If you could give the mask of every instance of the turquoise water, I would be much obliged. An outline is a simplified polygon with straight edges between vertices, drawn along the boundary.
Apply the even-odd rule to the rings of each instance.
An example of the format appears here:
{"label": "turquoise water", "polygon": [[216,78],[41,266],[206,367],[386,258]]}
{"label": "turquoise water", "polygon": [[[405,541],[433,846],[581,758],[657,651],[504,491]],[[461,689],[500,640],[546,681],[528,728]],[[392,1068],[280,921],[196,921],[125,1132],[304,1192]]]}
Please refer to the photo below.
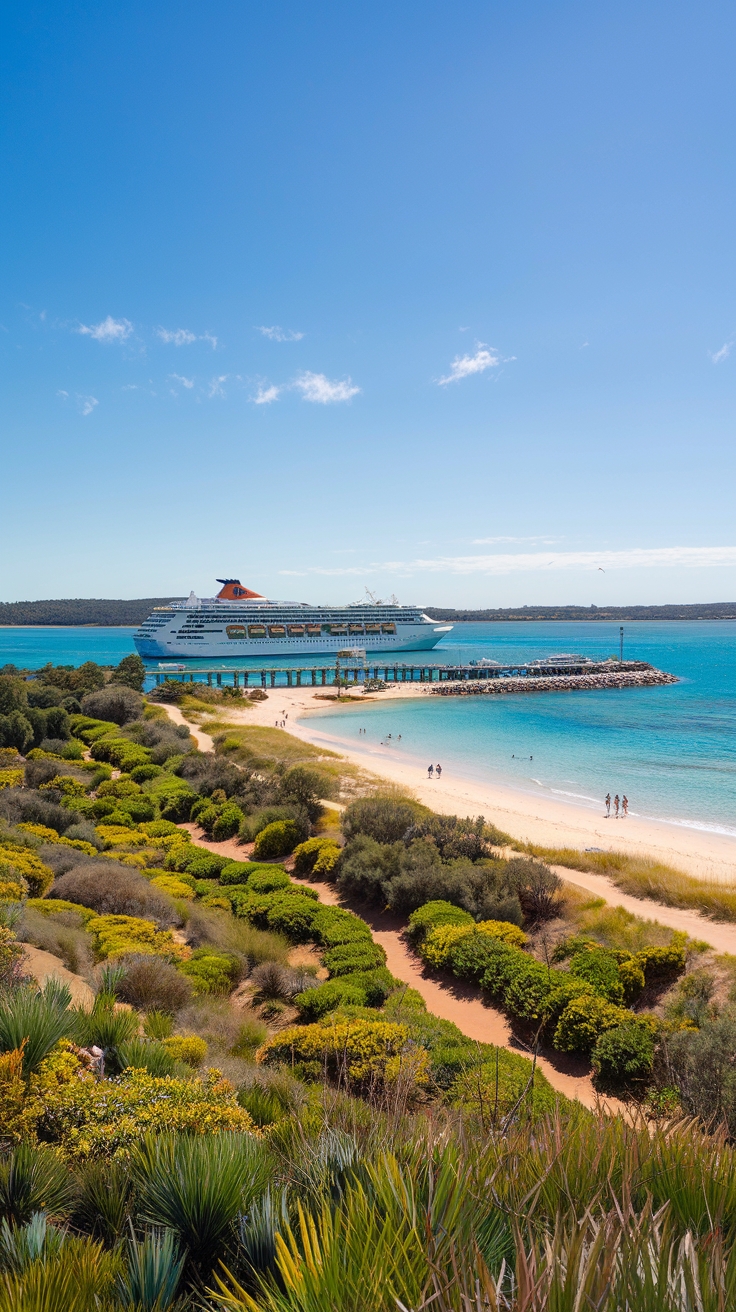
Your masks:
{"label": "turquoise water", "polygon": [[[378,703],[348,713],[328,711],[319,717],[326,730],[368,746],[383,742],[392,734],[392,750],[414,760],[421,767],[440,761],[446,774],[459,774],[485,782],[499,781],[531,793],[570,800],[600,812],[604,794],[627,793],[631,813],[736,834],[736,624],[722,623],[633,623],[625,625],[625,656],[647,661],[680,677],[679,683],[662,687],[549,694],[420,699]],[[436,651],[441,660],[466,662],[485,655],[505,663],[567,651],[602,657],[618,651],[618,625],[598,623],[563,624],[524,623],[496,625],[460,624]]]}
{"label": "turquoise water", "polygon": [[[324,712],[325,729],[369,746],[401,734],[401,744],[392,748],[423,767],[439,760],[445,770],[485,781],[498,781],[598,808],[605,793],[627,792],[633,813],[736,834],[736,623],[632,623],[625,625],[625,656],[646,660],[677,675],[681,682],[665,687],[578,693],[417,699],[367,705],[359,711]],[[602,623],[529,623],[509,624],[459,624],[430,657],[439,663],[464,663],[487,655],[506,664],[569,650],[598,658],[618,653],[619,625]],[[36,669],[47,662],[77,665],[88,659],[111,665],[133,650],[132,628],[0,628],[0,663]],[[304,664],[304,657],[280,658],[281,666]],[[261,660],[246,663],[260,669]]]}

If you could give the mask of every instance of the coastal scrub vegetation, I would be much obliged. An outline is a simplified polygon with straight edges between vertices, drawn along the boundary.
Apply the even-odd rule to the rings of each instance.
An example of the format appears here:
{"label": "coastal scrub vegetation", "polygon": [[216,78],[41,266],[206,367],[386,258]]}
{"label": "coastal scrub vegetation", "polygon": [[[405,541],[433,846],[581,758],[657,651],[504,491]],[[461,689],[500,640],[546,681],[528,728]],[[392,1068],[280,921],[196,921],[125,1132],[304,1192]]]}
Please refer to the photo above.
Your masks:
{"label": "coastal scrub vegetation", "polygon": [[[222,730],[214,756],[198,752],[190,734],[129,684],[105,678],[77,687],[79,709],[67,709],[68,737],[3,748],[0,831],[0,1308],[228,1312],[395,1312],[396,1307],[525,1311],[634,1308],[666,1312],[729,1307],[736,1293],[734,1133],[736,1122],[734,971],[682,937],[592,901],[575,903],[547,864],[528,852],[501,858],[507,839],[481,818],[441,817],[392,791],[354,799],[325,833],[323,801],[343,787],[340,763],[276,731]],[[531,1057],[468,1039],[456,1025],[430,1014],[420,994],[392,976],[370,923],[388,907],[428,970],[448,974],[505,1008],[527,1053],[560,1050],[632,1104],[627,1117],[589,1112],[558,1094]],[[24,943],[55,951],[93,990],[83,1006],[55,979],[39,987],[23,954]],[[333,882],[343,904],[326,906],[309,880]],[[54,683],[46,674],[23,682],[28,705]]]}
{"label": "coastal scrub vegetation", "polygon": [[597,852],[548,848],[534,844],[513,845],[522,850],[551,864],[607,876],[621,891],[638,898],[652,900],[663,905],[694,910],[715,920],[736,921],[736,890],[720,881],[696,878],[653,858],[613,851]]}

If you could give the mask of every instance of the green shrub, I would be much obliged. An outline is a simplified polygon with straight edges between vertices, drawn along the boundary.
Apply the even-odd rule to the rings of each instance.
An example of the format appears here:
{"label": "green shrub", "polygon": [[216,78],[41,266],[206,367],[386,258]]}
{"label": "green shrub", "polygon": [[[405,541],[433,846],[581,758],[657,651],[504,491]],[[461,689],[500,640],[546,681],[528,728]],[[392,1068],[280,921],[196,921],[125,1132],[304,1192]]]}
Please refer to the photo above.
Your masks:
{"label": "green shrub", "polygon": [[607,1001],[595,993],[572,998],[561,1015],[554,1034],[554,1046],[562,1051],[588,1053],[596,1044],[602,1034],[615,1027],[628,1025],[632,1019],[632,1013]]}
{"label": "green shrub", "polygon": [[297,995],[294,999],[294,1004],[298,1009],[304,1022],[314,1022],[341,1006],[357,1006],[362,1007],[367,1005],[366,993],[359,983],[349,977],[332,980]]}
{"label": "green shrub", "polygon": [[128,773],[137,766],[150,763],[150,750],[123,737],[103,736],[94,741],[91,747],[90,752],[92,759],[107,762],[122,771]]}
{"label": "green shrub", "polygon": [[297,824],[292,820],[277,820],[266,826],[256,837],[253,855],[257,861],[274,859],[286,856],[293,852],[299,842],[301,835]]}
{"label": "green shrub", "polygon": [[237,972],[237,964],[232,955],[209,948],[202,948],[194,952],[191,959],[181,964],[179,969],[191,982],[196,994],[215,994],[226,995],[231,991]]}
{"label": "green shrub", "polygon": [[263,894],[285,889],[291,887],[291,880],[288,874],[281,866],[263,866],[252,871],[247,880],[247,886],[250,891],[257,894]]}
{"label": "green shrub", "polygon": [[415,822],[418,809],[407,802],[388,797],[374,797],[360,799],[353,802],[344,810],[341,826],[347,840],[359,834],[367,836],[382,844],[390,844],[401,840],[407,831]]}
{"label": "green shrub", "polygon": [[131,772],[131,777],[135,782],[142,783],[154,779],[164,773],[163,767],[151,763],[136,766]]}
{"label": "green shrub", "polygon": [[502,1049],[496,1049],[493,1057],[462,1071],[450,1087],[448,1097],[450,1104],[480,1117],[484,1125],[498,1123],[516,1107],[518,1116],[543,1116],[553,1112],[560,1098],[538,1067],[534,1072],[528,1059]]}
{"label": "green shrub", "polygon": [[221,883],[225,885],[245,885],[251,872],[257,868],[256,863],[246,861],[240,862],[229,860],[220,869],[219,876]]}
{"label": "green shrub", "polygon": [[591,947],[574,954],[570,962],[570,973],[578,978],[586,980],[596,992],[610,1002],[620,1005],[624,1000],[624,989],[620,974],[619,965],[614,954],[597,947]]}
{"label": "green shrub", "polygon": [[472,925],[473,917],[466,911],[449,902],[442,900],[437,900],[427,903],[413,911],[409,917],[408,926],[409,936],[416,942],[423,940],[432,930],[441,925]]}
{"label": "green shrub", "polygon": [[647,947],[636,953],[634,959],[643,971],[647,982],[665,979],[685,969],[686,957],[685,950],[679,934],[668,947]]}
{"label": "green shrub", "polygon": [[340,858],[341,850],[338,844],[332,839],[320,837],[315,837],[307,840],[297,846],[294,852],[295,861],[294,868],[295,873],[303,876],[315,873],[328,877],[332,874]]}
{"label": "green shrub", "polygon": [[320,907],[313,920],[313,930],[316,940],[327,948],[350,943],[372,942],[371,932],[367,924],[352,912],[336,907]]}
{"label": "green shrub", "polygon": [[460,938],[452,945],[449,956],[449,966],[458,977],[483,982],[483,987],[495,996],[502,991],[506,982],[505,963],[515,961],[507,945],[483,935],[467,934]]}
{"label": "green shrub", "polygon": [[650,1026],[633,1020],[613,1027],[599,1036],[592,1052],[592,1066],[601,1084],[608,1086],[627,1086],[648,1081],[651,1077],[654,1054],[654,1037]]}
{"label": "green shrub", "polygon": [[331,976],[339,976],[373,969],[378,966],[386,965],[386,952],[379,944],[372,942],[368,943],[361,940],[359,944],[349,944],[337,946],[326,951],[324,955],[324,964],[329,971]]}
{"label": "green shrub", "polygon": [[645,977],[644,972],[638,962],[632,958],[619,963],[618,969],[623,991],[625,1004],[631,1004],[638,998],[645,986]]}
{"label": "green shrub", "polygon": [[[227,859],[215,854],[203,851],[201,848],[191,845],[184,869],[189,874],[196,879],[216,879],[220,877],[223,867],[228,864]],[[164,863],[168,865],[168,860]]]}
{"label": "green shrub", "polygon": [[282,895],[275,895],[266,915],[266,922],[269,929],[283,933],[293,942],[307,942],[312,936],[312,931],[315,918],[319,913],[319,904],[316,900],[306,896],[290,893]]}

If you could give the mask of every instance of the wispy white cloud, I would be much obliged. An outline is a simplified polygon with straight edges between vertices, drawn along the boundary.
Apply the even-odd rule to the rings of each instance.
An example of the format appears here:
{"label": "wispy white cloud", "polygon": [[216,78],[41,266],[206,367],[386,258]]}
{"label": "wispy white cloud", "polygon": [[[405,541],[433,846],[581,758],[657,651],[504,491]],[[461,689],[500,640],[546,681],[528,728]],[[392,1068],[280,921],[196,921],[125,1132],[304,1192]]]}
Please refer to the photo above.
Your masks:
{"label": "wispy white cloud", "polygon": [[710,568],[736,565],[736,546],[717,547],[674,547],[631,549],[616,551],[542,552],[427,558],[404,561],[374,561],[362,566],[350,567],[310,567],[305,573],[326,576],[353,575],[364,576],[370,572],[394,573],[408,576],[421,573],[428,573],[504,575],[518,572],[584,570],[590,571],[643,568]]}
{"label": "wispy white cloud", "polygon": [[83,335],[87,335],[97,341],[104,343],[123,342],[133,333],[133,325],[126,319],[115,320],[109,314],[106,319],[95,325],[88,326],[81,323],[76,332]]}
{"label": "wispy white cloud", "polygon": [[326,404],[349,401],[352,397],[360,393],[361,389],[352,383],[350,376],[346,380],[331,381],[323,374],[317,374],[307,371],[299,375],[291,386],[301,392],[303,399],[315,403]]}
{"label": "wispy white cloud", "polygon": [[542,535],[520,536],[512,536],[501,535],[477,539],[472,539],[473,545],[491,545],[499,543],[529,543],[540,542],[552,544],[560,539]]}
{"label": "wispy white cloud", "polygon": [[225,398],[225,392],[223,384],[227,381],[228,375],[221,375],[213,378],[210,382],[208,389],[208,397],[212,398],[216,397]]}
{"label": "wispy white cloud", "polygon": [[77,394],[77,400],[80,411],[83,416],[89,416],[100,402],[93,395],[85,396]]}
{"label": "wispy white cloud", "polygon": [[66,390],[58,389],[56,395],[60,398],[66,400],[69,398],[69,394]]}
{"label": "wispy white cloud", "polygon": [[489,348],[486,344],[477,342],[474,355],[457,356],[453,361],[448,375],[438,380],[438,384],[442,386],[455,382],[472,375],[482,373],[488,369],[498,367],[501,362],[501,358],[495,348]]}
{"label": "wispy white cloud", "polygon": [[256,326],[256,329],[264,336],[271,340],[279,342],[292,342],[302,340],[305,335],[303,332],[291,330],[285,330],[276,324],[275,326]]}
{"label": "wispy white cloud", "polygon": [[729,357],[734,342],[730,341],[723,344],[723,346],[717,351],[711,354],[712,363],[716,364],[720,363]]}
{"label": "wispy white cloud", "polygon": [[160,340],[166,344],[172,344],[178,347],[189,345],[197,341],[208,342],[214,351],[217,347],[219,338],[208,332],[198,335],[187,329],[170,330],[160,327],[156,331]]}
{"label": "wispy white cloud", "polygon": [[196,334],[185,329],[170,330],[160,327],[155,331],[162,342],[169,344],[173,344],[178,347],[190,344],[197,340]]}
{"label": "wispy white cloud", "polygon": [[180,384],[187,389],[192,389],[194,386],[194,380],[174,373],[168,376]]}
{"label": "wispy white cloud", "polygon": [[261,405],[268,405],[275,401],[279,396],[282,389],[275,385],[259,385],[258,390],[255,396],[250,398],[254,404]]}

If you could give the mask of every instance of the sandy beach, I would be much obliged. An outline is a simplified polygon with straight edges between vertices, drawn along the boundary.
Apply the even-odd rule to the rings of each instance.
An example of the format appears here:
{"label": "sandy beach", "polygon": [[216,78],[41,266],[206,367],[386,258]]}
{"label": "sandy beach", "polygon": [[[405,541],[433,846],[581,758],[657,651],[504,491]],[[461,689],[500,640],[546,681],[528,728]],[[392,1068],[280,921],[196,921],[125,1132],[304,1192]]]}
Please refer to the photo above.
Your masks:
{"label": "sandy beach", "polygon": [[[340,753],[358,766],[414,792],[418,799],[440,813],[483,816],[516,839],[553,847],[598,848],[652,856],[697,877],[736,883],[736,837],[631,815],[624,819],[605,818],[603,804],[600,814],[570,801],[535,795],[503,784],[484,783],[443,770],[441,780],[427,778],[426,764],[414,761],[399,749],[366,742],[365,747],[336,733],[334,719],[323,730],[319,722],[325,709],[335,709],[335,703],[317,698],[310,688],[271,690],[267,701],[255,703],[247,710],[228,710],[228,718],[240,723],[272,726],[286,716],[286,731],[311,743]],[[365,700],[400,701],[405,698],[426,696],[422,685],[401,685]],[[355,706],[340,705],[344,715],[360,715],[360,699],[356,695]]]}

